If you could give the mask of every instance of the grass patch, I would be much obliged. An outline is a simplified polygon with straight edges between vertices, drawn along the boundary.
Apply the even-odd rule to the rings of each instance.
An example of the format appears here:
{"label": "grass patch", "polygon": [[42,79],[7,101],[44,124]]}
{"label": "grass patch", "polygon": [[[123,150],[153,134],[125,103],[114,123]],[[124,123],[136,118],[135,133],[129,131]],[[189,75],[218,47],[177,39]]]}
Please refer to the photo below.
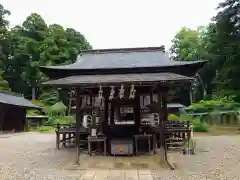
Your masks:
{"label": "grass patch", "polygon": [[38,129],[39,132],[54,132],[55,130],[55,128],[51,126],[40,126]]}

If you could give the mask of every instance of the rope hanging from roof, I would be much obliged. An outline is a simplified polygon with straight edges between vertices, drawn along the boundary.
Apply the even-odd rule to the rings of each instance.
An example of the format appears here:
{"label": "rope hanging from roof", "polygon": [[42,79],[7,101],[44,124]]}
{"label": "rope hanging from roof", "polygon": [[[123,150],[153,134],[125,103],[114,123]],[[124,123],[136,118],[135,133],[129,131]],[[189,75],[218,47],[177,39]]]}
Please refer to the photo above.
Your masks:
{"label": "rope hanging from roof", "polygon": [[110,95],[109,96],[109,100],[112,100],[114,98],[115,90],[114,86],[111,86]]}
{"label": "rope hanging from roof", "polygon": [[[135,97],[136,90],[134,85],[132,83],[130,90],[129,99],[134,99]],[[118,92],[119,90],[119,98],[122,99],[124,98],[125,91],[124,86],[122,83],[120,90],[119,88]],[[109,100],[113,100],[114,98],[115,92],[116,90],[114,86],[111,86],[109,97]],[[101,100],[103,99],[103,89],[101,84],[99,87],[98,95],[98,99]]]}
{"label": "rope hanging from roof", "polygon": [[136,90],[135,89],[134,85],[132,83],[130,91],[129,99],[134,99],[135,97]]}
{"label": "rope hanging from roof", "polygon": [[101,101],[103,98],[103,94],[102,85],[100,85],[99,88],[98,95],[98,97]]}
{"label": "rope hanging from roof", "polygon": [[119,88],[119,97],[121,100],[124,96],[124,91],[125,93],[124,86],[122,83],[120,90]]}

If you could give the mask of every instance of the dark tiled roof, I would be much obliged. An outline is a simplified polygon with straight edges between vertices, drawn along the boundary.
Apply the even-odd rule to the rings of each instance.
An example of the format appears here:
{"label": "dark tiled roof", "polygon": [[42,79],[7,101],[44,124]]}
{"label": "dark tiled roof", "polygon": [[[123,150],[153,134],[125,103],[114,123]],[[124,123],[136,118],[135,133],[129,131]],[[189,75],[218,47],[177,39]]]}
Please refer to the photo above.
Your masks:
{"label": "dark tiled roof", "polygon": [[23,97],[19,95],[13,95],[8,93],[2,92],[0,92],[0,103],[7,104],[11,105],[24,107],[29,108],[34,108],[38,109],[41,108],[35,105],[29,101],[27,100]]}
{"label": "dark tiled roof", "polygon": [[78,55],[76,62],[72,64],[59,66],[53,66],[43,67],[41,68],[56,69],[68,69],[72,70],[83,69],[107,69],[130,68],[153,67],[160,67],[179,66],[191,64],[196,64],[204,62],[202,61],[176,61],[170,60],[168,53],[165,52],[164,47],[150,47],[146,48],[135,48],[113,49],[108,49],[92,50],[83,52],[82,55]]}
{"label": "dark tiled roof", "polygon": [[187,81],[193,78],[188,77],[177,74],[171,73],[140,73],[138,74],[122,74],[102,75],[86,75],[72,76],[56,80],[49,81],[44,83],[44,84],[57,85],[86,85],[107,84],[128,83],[136,83],[134,84],[140,83],[144,83],[142,84],[154,82],[173,81]]}

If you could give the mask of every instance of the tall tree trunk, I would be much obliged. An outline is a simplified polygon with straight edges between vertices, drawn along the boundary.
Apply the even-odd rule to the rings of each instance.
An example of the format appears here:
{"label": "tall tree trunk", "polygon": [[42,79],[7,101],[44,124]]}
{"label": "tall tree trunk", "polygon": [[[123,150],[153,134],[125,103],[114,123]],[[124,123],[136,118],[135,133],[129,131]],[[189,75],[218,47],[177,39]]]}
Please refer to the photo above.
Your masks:
{"label": "tall tree trunk", "polygon": [[189,93],[190,99],[190,106],[193,102],[193,94],[191,90],[191,88]]}
{"label": "tall tree trunk", "polygon": [[35,87],[32,87],[32,99],[33,101],[36,100],[36,91]]}

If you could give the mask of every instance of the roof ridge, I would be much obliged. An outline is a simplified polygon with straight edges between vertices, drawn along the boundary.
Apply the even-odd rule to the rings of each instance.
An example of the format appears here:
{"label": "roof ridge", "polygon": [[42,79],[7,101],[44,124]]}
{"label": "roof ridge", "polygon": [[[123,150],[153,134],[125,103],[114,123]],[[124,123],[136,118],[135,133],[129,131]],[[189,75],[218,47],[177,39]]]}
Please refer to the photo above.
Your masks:
{"label": "roof ridge", "polygon": [[132,52],[148,52],[157,51],[161,51],[165,52],[165,47],[163,44],[162,46],[148,47],[140,47],[124,48],[117,48],[101,49],[84,50],[79,54],[94,54],[115,53]]}
{"label": "roof ridge", "polygon": [[11,95],[21,97],[25,97],[23,95],[18,93],[6,91],[0,90],[0,93]]}

